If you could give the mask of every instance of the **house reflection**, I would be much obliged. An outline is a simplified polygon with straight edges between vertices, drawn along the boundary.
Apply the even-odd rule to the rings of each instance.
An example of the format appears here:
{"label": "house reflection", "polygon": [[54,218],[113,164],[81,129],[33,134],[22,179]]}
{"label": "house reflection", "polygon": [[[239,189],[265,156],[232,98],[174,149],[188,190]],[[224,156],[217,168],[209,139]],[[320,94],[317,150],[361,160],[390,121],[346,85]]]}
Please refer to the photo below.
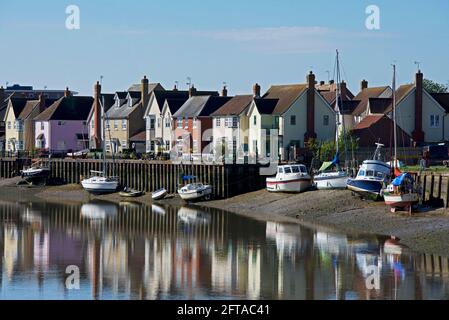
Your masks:
{"label": "house reflection", "polygon": [[[83,205],[62,205],[39,203],[16,204],[0,203],[0,282],[2,297],[7,298],[25,289],[39,298],[39,292],[34,290],[51,284],[56,298],[74,297],[99,299],[120,298],[145,299],[205,299],[209,298],[264,299],[389,299],[448,298],[449,269],[448,258],[414,254],[400,244],[397,240],[383,237],[346,235],[321,229],[317,230],[296,225],[271,222],[263,223],[217,210],[192,207],[161,207],[165,214],[160,214],[150,206],[140,205],[125,206],[102,202],[94,202]],[[81,289],[78,293],[65,289],[65,270],[70,264],[80,267]],[[365,286],[373,265],[380,275],[380,288],[372,290]]]}

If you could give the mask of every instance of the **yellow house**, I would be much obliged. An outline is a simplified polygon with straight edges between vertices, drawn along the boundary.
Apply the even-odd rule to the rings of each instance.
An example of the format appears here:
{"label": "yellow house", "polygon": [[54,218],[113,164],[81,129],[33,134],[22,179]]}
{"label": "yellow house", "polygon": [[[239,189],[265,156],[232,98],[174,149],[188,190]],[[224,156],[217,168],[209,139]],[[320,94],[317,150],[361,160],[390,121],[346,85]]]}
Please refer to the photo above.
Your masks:
{"label": "yellow house", "polygon": [[19,116],[24,109],[27,104],[28,100],[24,98],[13,98],[15,97],[9,99],[4,119],[5,123],[5,143],[6,151],[10,152],[23,151],[25,146],[24,141],[24,128],[23,121],[19,120]]}

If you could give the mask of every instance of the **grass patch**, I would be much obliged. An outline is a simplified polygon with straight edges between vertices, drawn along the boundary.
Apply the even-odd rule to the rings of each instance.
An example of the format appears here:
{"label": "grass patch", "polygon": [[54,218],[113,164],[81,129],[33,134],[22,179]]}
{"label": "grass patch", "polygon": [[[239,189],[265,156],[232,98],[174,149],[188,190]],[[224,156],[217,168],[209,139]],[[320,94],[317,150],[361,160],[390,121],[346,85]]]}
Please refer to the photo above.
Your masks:
{"label": "grass patch", "polygon": [[[430,173],[449,173],[449,168],[444,166],[431,166],[431,167],[424,170],[423,172]],[[418,166],[409,166],[401,168],[401,171],[405,171],[418,172],[420,171],[420,167]]]}

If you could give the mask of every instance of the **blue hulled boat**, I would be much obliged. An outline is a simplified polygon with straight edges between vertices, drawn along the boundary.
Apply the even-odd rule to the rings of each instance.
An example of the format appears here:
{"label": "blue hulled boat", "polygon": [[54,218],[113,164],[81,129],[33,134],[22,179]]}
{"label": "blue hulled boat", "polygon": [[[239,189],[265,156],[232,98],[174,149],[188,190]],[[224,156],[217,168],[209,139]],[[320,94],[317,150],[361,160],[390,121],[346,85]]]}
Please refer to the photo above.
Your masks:
{"label": "blue hulled boat", "polygon": [[380,160],[380,151],[383,146],[382,144],[376,144],[377,146],[373,159],[364,161],[358,172],[357,177],[353,179],[348,179],[347,188],[365,198],[377,200],[381,197],[381,190],[391,181],[391,167],[384,162]]}

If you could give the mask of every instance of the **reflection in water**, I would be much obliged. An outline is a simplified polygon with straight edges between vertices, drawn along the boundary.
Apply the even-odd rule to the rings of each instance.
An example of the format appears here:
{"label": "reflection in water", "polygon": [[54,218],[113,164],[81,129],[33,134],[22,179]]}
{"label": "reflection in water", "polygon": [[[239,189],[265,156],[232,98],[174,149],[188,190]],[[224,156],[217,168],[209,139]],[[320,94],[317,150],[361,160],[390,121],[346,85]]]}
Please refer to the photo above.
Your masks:
{"label": "reflection in water", "polygon": [[[205,299],[209,298],[264,299],[448,299],[449,270],[447,257],[414,254],[401,245],[396,239],[383,237],[347,235],[321,230],[315,230],[296,225],[256,221],[221,211],[186,207],[177,208],[126,203],[118,205],[105,202],[94,202],[82,205],[60,205],[41,203],[14,204],[0,202],[0,298],[89,299]],[[65,290],[65,270],[70,264],[80,267],[81,290]],[[379,289],[367,289],[366,281],[374,271],[379,272]]]}

